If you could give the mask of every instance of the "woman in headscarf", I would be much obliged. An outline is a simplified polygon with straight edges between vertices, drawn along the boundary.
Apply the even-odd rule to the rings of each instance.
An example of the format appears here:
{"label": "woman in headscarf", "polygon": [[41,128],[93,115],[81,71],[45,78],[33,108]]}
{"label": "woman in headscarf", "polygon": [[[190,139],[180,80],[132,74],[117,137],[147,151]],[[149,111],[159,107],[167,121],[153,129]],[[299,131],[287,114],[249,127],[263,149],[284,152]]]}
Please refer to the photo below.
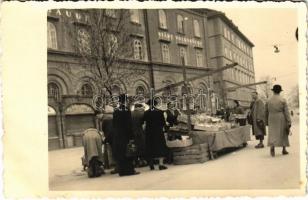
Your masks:
{"label": "woman in headscarf", "polygon": [[146,134],[146,150],[148,158],[149,165],[151,170],[154,170],[154,159],[158,159],[159,161],[159,170],[163,170],[167,169],[167,167],[163,165],[163,160],[168,154],[168,146],[167,148],[163,129],[166,125],[165,121],[163,111],[159,110],[157,107],[158,102],[155,100],[150,100],[149,99],[148,104],[151,108],[145,112],[144,116],[144,120],[146,124],[145,132]]}
{"label": "woman in headscarf", "polygon": [[270,146],[270,150],[271,156],[275,157],[275,147],[282,147],[282,154],[285,155],[289,153],[286,151],[286,147],[289,146],[289,140],[288,138],[291,126],[291,121],[289,112],[286,100],[280,96],[282,89],[280,85],[274,85],[272,91],[273,91],[273,95],[268,101],[266,105],[266,122],[268,125],[268,146]]}
{"label": "woman in headscarf", "polygon": [[128,158],[126,154],[127,152],[127,146],[129,142],[129,141],[133,139],[132,124],[132,120],[131,113],[129,109],[126,104],[127,103],[127,99],[126,95],[122,94],[119,98],[119,102],[120,106],[116,109],[115,110],[113,114],[113,125],[112,123],[113,130],[112,145],[114,156],[116,160],[117,168],[119,175],[120,176],[135,175],[140,173],[136,172],[133,165],[133,158],[129,157]]}

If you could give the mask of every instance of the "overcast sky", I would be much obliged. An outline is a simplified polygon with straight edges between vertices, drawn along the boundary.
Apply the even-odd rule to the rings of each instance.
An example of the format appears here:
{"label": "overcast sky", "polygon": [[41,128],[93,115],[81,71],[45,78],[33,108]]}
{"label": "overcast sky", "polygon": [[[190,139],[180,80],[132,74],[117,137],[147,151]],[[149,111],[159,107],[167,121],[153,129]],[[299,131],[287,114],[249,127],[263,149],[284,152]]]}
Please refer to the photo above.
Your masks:
{"label": "overcast sky", "polygon": [[[288,94],[291,89],[297,84],[298,81],[297,43],[295,36],[295,31],[297,27],[297,13],[296,9],[286,8],[224,8],[226,9],[219,9],[224,12],[238,27],[242,33],[246,35],[254,44],[253,53],[256,81],[259,81],[261,77],[269,75],[272,77],[276,77],[276,83],[281,85],[284,90],[284,94]],[[280,51],[279,53],[274,53],[274,44],[278,44]]]}

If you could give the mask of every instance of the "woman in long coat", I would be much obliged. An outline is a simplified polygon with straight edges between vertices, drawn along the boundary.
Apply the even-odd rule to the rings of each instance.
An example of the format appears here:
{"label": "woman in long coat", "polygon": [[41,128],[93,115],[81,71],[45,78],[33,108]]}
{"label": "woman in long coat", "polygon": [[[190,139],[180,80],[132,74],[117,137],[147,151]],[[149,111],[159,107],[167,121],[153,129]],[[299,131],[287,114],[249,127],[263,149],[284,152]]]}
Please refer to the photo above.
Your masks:
{"label": "woman in long coat", "polygon": [[268,101],[266,107],[266,116],[268,127],[269,136],[268,139],[268,144],[271,148],[270,152],[272,156],[275,156],[275,147],[283,147],[282,154],[285,155],[289,153],[286,151],[286,147],[289,146],[289,141],[288,137],[291,126],[291,121],[287,104],[285,99],[283,98],[279,95],[282,90],[281,86],[279,85],[274,85],[272,90],[274,94]]}
{"label": "woman in long coat", "polygon": [[163,170],[168,168],[167,167],[163,165],[163,160],[168,154],[168,146],[167,148],[163,129],[166,125],[165,121],[163,111],[160,110],[156,108],[157,104],[158,103],[154,100],[155,101],[149,101],[148,103],[150,107],[150,109],[145,112],[144,116],[144,120],[146,123],[145,134],[146,132],[146,150],[149,161],[149,165],[151,170],[154,170],[154,159],[158,159],[159,161],[159,170]]}
{"label": "woman in long coat", "polygon": [[116,161],[118,173],[119,173],[119,176],[134,175],[139,174],[139,172],[136,172],[133,165],[133,159],[131,158],[126,156],[127,146],[129,142],[129,141],[133,139],[132,126],[132,119],[130,110],[125,106],[126,96],[124,95],[120,95],[119,100],[120,106],[114,111],[113,116],[113,121],[112,128],[113,126],[112,148],[114,157]]}

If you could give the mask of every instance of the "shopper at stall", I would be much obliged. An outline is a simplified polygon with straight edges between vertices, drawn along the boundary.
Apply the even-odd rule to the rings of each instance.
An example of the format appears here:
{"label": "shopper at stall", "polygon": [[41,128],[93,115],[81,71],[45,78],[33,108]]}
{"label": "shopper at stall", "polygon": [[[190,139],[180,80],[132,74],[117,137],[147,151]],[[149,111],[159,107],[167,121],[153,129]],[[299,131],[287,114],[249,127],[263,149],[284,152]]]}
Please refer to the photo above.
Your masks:
{"label": "shopper at stall", "polygon": [[133,158],[129,157],[126,156],[127,150],[127,148],[129,141],[133,139],[132,124],[131,112],[130,111],[126,104],[127,104],[127,99],[126,95],[123,94],[119,96],[119,107],[115,109],[114,113],[113,114],[113,125],[112,123],[113,130],[113,134],[114,134],[112,138],[114,157],[116,159],[117,169],[120,176],[135,175],[140,173],[136,172],[133,165]]}
{"label": "shopper at stall", "polygon": [[132,112],[132,126],[134,137],[135,142],[137,147],[137,155],[135,161],[136,167],[142,167],[146,165],[145,156],[145,134],[143,128],[144,107],[142,104],[137,103],[134,105],[134,109]]}
{"label": "shopper at stall", "polygon": [[89,179],[90,178],[94,177],[98,177],[104,174],[103,163],[102,142],[102,137],[98,130],[94,128],[90,128],[84,131],[83,139],[84,155],[84,156],[87,167],[88,165],[87,171]]}
{"label": "shopper at stall", "polygon": [[168,148],[167,148],[163,130],[164,126],[166,125],[164,117],[163,111],[157,109],[157,106],[158,102],[154,100],[150,100],[149,99],[148,104],[151,108],[145,112],[144,116],[144,120],[146,124],[145,132],[146,134],[146,150],[148,158],[149,165],[151,170],[154,170],[154,159],[158,159],[159,161],[159,170],[163,170],[168,168],[167,167],[163,165],[163,160],[168,154]]}
{"label": "shopper at stall", "polygon": [[233,116],[234,115],[236,123],[240,124],[242,126],[246,125],[246,117],[244,116],[244,112],[245,113],[243,108],[240,105],[238,100],[235,100],[233,101],[235,106],[234,107],[232,111]]}
{"label": "shopper at stall", "polygon": [[258,94],[257,92],[253,92],[252,94],[252,98],[253,100],[250,106],[250,110],[251,122],[252,127],[253,135],[255,135],[256,139],[260,141],[258,145],[255,146],[255,148],[264,148],[263,139],[264,141],[264,136],[266,135],[265,124],[265,108],[264,104],[262,100],[258,98]]}
{"label": "shopper at stall", "polygon": [[268,137],[268,146],[270,146],[270,152],[272,156],[275,156],[275,147],[282,147],[282,154],[284,155],[288,154],[286,147],[289,146],[289,140],[288,138],[291,126],[291,121],[289,112],[286,100],[280,96],[282,89],[280,85],[274,85],[272,89],[273,93],[273,95],[268,101],[266,105],[266,122],[268,125],[269,136]]}

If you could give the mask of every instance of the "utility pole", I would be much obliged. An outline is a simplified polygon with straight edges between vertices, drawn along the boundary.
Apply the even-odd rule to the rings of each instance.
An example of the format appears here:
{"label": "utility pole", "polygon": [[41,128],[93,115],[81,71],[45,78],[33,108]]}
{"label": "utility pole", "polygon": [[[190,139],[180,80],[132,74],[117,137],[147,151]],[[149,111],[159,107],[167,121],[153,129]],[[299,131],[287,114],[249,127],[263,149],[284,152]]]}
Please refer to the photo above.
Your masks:
{"label": "utility pole", "polygon": [[184,94],[184,100],[186,97],[185,104],[186,102],[187,116],[187,126],[189,133],[191,130],[191,116],[189,100],[187,97],[189,93],[188,90],[189,92],[188,88],[187,79],[186,69],[184,57],[181,57],[182,63],[183,75],[184,87],[186,94]]}

